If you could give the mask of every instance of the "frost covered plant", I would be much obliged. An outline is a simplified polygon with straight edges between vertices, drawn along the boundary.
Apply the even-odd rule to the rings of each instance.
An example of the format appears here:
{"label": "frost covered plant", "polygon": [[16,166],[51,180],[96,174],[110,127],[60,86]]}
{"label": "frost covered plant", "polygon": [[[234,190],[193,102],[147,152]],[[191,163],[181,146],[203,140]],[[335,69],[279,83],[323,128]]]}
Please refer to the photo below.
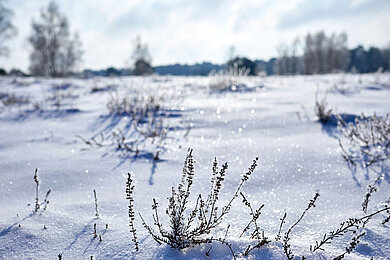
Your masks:
{"label": "frost covered plant", "polygon": [[364,200],[362,204],[362,209],[364,213],[367,213],[368,205],[370,198],[374,192],[376,192],[378,188],[377,185],[382,178],[383,180],[383,175],[381,175],[377,177],[371,185],[370,183],[367,187],[367,191],[365,195]]}
{"label": "frost covered plant", "polygon": [[100,134],[99,137],[93,137],[89,139],[84,138],[80,135],[74,136],[79,139],[84,143],[90,148],[98,148],[102,147],[113,146],[116,151],[121,151],[123,156],[127,156],[129,152],[130,153],[134,153],[135,156],[138,156],[139,152],[141,151],[140,146],[141,144],[146,145],[147,142],[152,145],[149,150],[155,160],[158,160],[160,152],[164,149],[165,143],[166,138],[169,131],[167,126],[162,126],[160,130],[157,126],[146,126],[141,129],[135,126],[135,132],[139,133],[139,135],[132,139],[130,139],[119,129],[112,131],[111,136],[111,141],[109,138],[105,138],[103,134]]}
{"label": "frost covered plant", "polygon": [[249,75],[249,69],[243,68],[238,68],[238,64],[235,64],[227,70],[213,71],[209,74],[209,89],[213,92],[231,91],[235,91],[236,90],[238,86],[243,85],[242,81]]}
{"label": "frost covered plant", "polygon": [[[44,95],[44,102],[42,103],[48,103],[53,105],[56,109],[58,111],[66,105],[66,101],[69,100],[71,100],[79,97],[79,95],[72,93],[74,92],[70,89],[69,89],[65,91],[61,90],[61,84],[60,87],[56,88],[54,88],[54,90],[51,95],[50,95],[46,97]],[[72,106],[72,103],[69,104]]]}
{"label": "frost covered plant", "polygon": [[[349,234],[347,233],[352,233],[349,244],[345,248],[343,253],[333,259],[343,259],[346,255],[351,253],[356,247],[360,243],[360,239],[365,235],[364,229],[368,222],[375,216],[381,213],[386,212],[388,215],[382,222],[383,225],[387,223],[390,219],[390,201],[384,201],[382,208],[378,209],[377,208],[371,213],[363,216],[359,218],[350,218],[346,221],[342,222],[337,229],[325,234],[321,240],[315,241],[315,245],[310,245],[310,251],[314,252],[318,250],[324,251],[324,246],[331,243],[335,239],[343,236]],[[368,185],[363,204],[362,205],[364,214],[368,213],[367,212],[369,200],[373,193],[377,191],[377,185],[379,181],[383,176],[379,176],[372,184]]]}
{"label": "frost covered plant", "polygon": [[256,241],[255,245],[250,244],[248,245],[243,253],[244,256],[248,256],[250,252],[254,250],[262,247],[267,244],[271,242],[264,234],[264,233],[265,232],[260,230],[260,226],[257,222],[257,221],[261,214],[261,211],[264,206],[264,204],[263,204],[255,210],[242,192],[240,192],[240,194],[243,200],[242,201],[246,207],[248,207],[250,211],[250,215],[252,218],[243,230],[239,237],[240,238],[247,232],[251,230],[251,226],[253,226],[252,230],[250,233],[250,239]]}
{"label": "frost covered plant", "polygon": [[320,100],[319,101],[318,96],[316,92],[316,98],[315,102],[314,111],[319,121],[324,124],[328,122],[330,118],[332,113],[332,109],[330,109],[329,110],[326,96],[325,96]]}
{"label": "frost covered plant", "polygon": [[334,83],[332,87],[328,89],[328,91],[333,92],[339,93],[343,95],[351,94],[356,92],[359,91],[355,88],[351,87],[344,83],[340,81],[339,83]]}
{"label": "frost covered plant", "polygon": [[[234,259],[238,257],[248,257],[250,253],[267,245],[272,242],[264,233],[264,229],[260,226],[259,221],[264,204],[255,208],[241,191],[242,186],[246,182],[257,167],[258,157],[254,160],[247,172],[243,174],[239,183],[231,199],[221,207],[219,200],[228,167],[227,162],[219,168],[216,157],[213,162],[210,190],[207,195],[201,194],[195,196],[191,195],[191,189],[194,183],[195,171],[194,167],[193,150],[189,148],[184,164],[181,180],[177,187],[173,186],[168,201],[168,205],[165,212],[170,225],[162,223],[159,211],[159,203],[153,197],[152,214],[154,228],[146,223],[143,217],[139,214],[144,227],[155,241],[160,244],[165,244],[180,250],[203,244],[220,243],[228,247]],[[341,259],[352,252],[360,242],[365,233],[363,231],[366,225],[374,216],[385,213],[382,225],[390,222],[390,199],[385,201],[380,209],[376,209],[371,213],[359,218],[350,218],[346,221],[341,223],[339,228],[323,235],[322,239],[310,246],[310,252],[324,250],[324,246],[331,243],[336,238],[352,233],[350,240],[342,254],[334,259]],[[240,253],[235,253],[232,245],[227,238],[230,225],[225,229],[224,236],[218,235],[222,221],[230,211],[233,201],[241,195],[243,205],[249,209],[250,218],[238,238],[249,235],[249,242]],[[300,224],[310,209],[314,208],[320,194],[316,193],[297,220],[281,235],[287,216],[287,212],[283,215],[275,241],[281,241],[282,249],[287,259],[296,259],[291,249],[291,234],[295,227]],[[139,246],[134,224],[135,218],[133,193],[134,188],[132,175],[128,174],[126,186],[126,194],[129,201],[128,211],[130,222],[130,231],[133,235],[133,240],[137,251]],[[368,200],[376,186],[377,180],[369,186],[367,191],[370,195],[365,194],[367,202],[362,204],[368,205]],[[212,246],[204,253],[209,257]],[[303,255],[300,259],[307,259]]]}
{"label": "frost covered plant", "polygon": [[44,201],[43,202],[44,208],[43,206],[43,211],[44,211],[46,210],[49,203],[49,202],[48,198],[51,192],[51,189],[49,189],[46,194],[45,197]]}
{"label": "frost covered plant", "polygon": [[[120,98],[117,93],[111,96],[106,106],[111,114],[131,116],[131,118],[134,129],[145,141],[150,141],[151,144],[156,146],[153,158],[157,160],[159,159],[159,154],[164,146],[165,140],[170,129],[168,125],[165,121],[166,113],[162,108],[161,103],[164,99],[162,96],[154,95],[140,95],[132,97],[128,95]],[[116,142],[120,147],[132,152],[135,151],[138,155],[138,146],[134,147],[132,142],[128,144],[124,144],[124,137],[121,133],[113,133],[115,141],[123,141],[123,142]]]}
{"label": "frost covered plant", "polygon": [[[283,249],[287,259],[291,260],[294,259],[294,255],[291,250],[291,246],[289,242],[290,240],[290,234],[294,227],[299,224],[299,223],[303,218],[310,208],[315,207],[315,203],[319,196],[319,193],[316,193],[314,197],[310,200],[308,205],[299,218],[285,233],[283,237]],[[285,220],[282,220],[282,224],[283,222]]]}
{"label": "frost covered plant", "polygon": [[211,184],[209,193],[205,198],[202,194],[198,194],[194,207],[190,210],[191,198],[191,189],[193,185],[195,172],[193,154],[193,150],[189,149],[184,164],[181,181],[177,188],[172,187],[171,195],[168,199],[168,206],[166,211],[170,224],[167,230],[160,220],[157,201],[153,198],[153,205],[152,205],[154,225],[157,227],[157,231],[147,224],[140,214],[143,225],[157,243],[162,244],[166,244],[172,247],[180,250],[197,245],[208,243],[215,241],[227,245],[235,257],[230,245],[223,239],[214,238],[211,233],[216,227],[220,225],[223,218],[227,215],[231,208],[233,202],[238,195],[243,185],[249,178],[257,166],[258,157],[255,159],[246,173],[242,176],[241,180],[232,197],[225,206],[218,205],[223,182],[226,176],[226,171],[228,167],[227,163],[223,164],[220,170],[218,167],[217,159],[214,160],[212,170]]}
{"label": "frost covered plant", "polygon": [[113,142],[117,150],[122,150],[126,152],[132,152],[136,154],[134,155],[138,155],[139,151],[138,146],[138,140],[131,140],[133,141],[128,140],[121,130],[119,129],[117,130],[112,132]]}
{"label": "frost covered plant", "polygon": [[128,210],[129,222],[130,232],[132,233],[133,237],[132,241],[134,242],[135,248],[137,252],[139,250],[137,234],[136,235],[136,230],[134,224],[135,219],[134,204],[134,200],[133,196],[135,185],[134,187],[132,175],[129,172],[128,175],[126,185],[126,197],[129,201]]}
{"label": "frost covered plant", "polygon": [[383,212],[389,212],[390,208],[390,205],[386,205],[382,208],[377,210],[370,214],[364,216],[360,218],[350,218],[346,221],[342,222],[339,227],[335,230],[325,234],[321,240],[315,242],[315,244],[310,246],[310,251],[315,252],[318,250],[324,250],[323,248],[326,244],[330,244],[333,240],[337,238],[345,235],[348,233],[352,233],[355,235],[350,239],[352,240],[349,246],[346,248],[346,252],[342,254],[343,255],[336,259],[341,259],[345,254],[349,254],[356,246],[360,238],[364,235],[361,231],[370,220],[375,216]]}
{"label": "frost covered plant", "polygon": [[94,229],[94,238],[97,238],[97,225],[95,222],[93,227]]}
{"label": "frost covered plant", "polygon": [[163,118],[159,118],[158,121],[155,116],[148,116],[148,123],[146,124],[137,124],[134,120],[133,123],[134,128],[144,139],[144,141],[150,140],[151,144],[156,146],[155,152],[153,157],[155,160],[159,160],[159,153],[163,150],[165,145],[165,141],[170,130],[169,126],[165,124]]}
{"label": "frost covered plant", "polygon": [[[38,177],[38,170],[36,167],[34,175],[34,181],[36,185],[35,192],[35,203],[34,212],[38,212],[42,205],[39,202],[39,187],[40,183]],[[49,189],[46,194],[45,197],[45,198],[42,204],[43,204],[43,211],[45,211],[46,210],[49,203],[49,202],[48,198],[51,192],[51,189]]]}
{"label": "frost covered plant", "polygon": [[97,196],[95,188],[93,191],[94,195],[95,209],[95,217],[98,218],[99,218],[98,203]]}
{"label": "frost covered plant", "polygon": [[131,97],[130,95],[127,95],[120,97],[116,91],[114,96],[112,93],[107,103],[107,107],[110,114],[117,115],[122,115],[129,116],[138,123],[146,119],[150,114],[155,114],[160,113],[162,108],[160,103],[164,100],[162,97],[151,95],[140,95]]}
{"label": "frost covered plant", "polygon": [[[245,196],[241,193],[243,200],[244,205],[250,209],[250,214],[252,218],[248,225],[244,229],[241,234],[239,238],[243,237],[243,234],[249,231],[251,224],[253,227],[250,233],[250,239],[253,240],[253,239],[257,242],[254,244],[249,244],[243,252],[242,255],[247,257],[253,250],[258,249],[272,242],[265,236],[264,231],[261,230],[260,225],[256,222],[261,214],[261,211],[265,204],[262,204],[259,208],[255,210]],[[294,255],[291,249],[290,239],[291,239],[290,235],[292,231],[302,220],[306,214],[310,209],[315,207],[315,203],[320,195],[317,192],[314,197],[309,201],[308,205],[294,224],[289,227],[282,237],[281,234],[283,226],[286,223],[287,213],[284,213],[283,217],[280,219],[281,223],[280,224],[278,233],[275,239],[277,241],[283,240],[282,241],[283,250],[288,260],[294,259]],[[304,255],[301,259],[305,259]]]}
{"label": "frost covered plant", "polygon": [[346,123],[341,117],[338,117],[338,129],[349,142],[349,148],[345,149],[340,139],[339,142],[343,158],[354,166],[358,163],[360,163],[365,167],[370,166],[376,163],[390,159],[390,118],[389,114],[383,117],[379,117],[374,112],[373,116],[368,117],[363,114],[360,117],[356,117],[355,122]]}
{"label": "frost covered plant", "polygon": [[38,211],[40,207],[39,200],[39,185],[38,174],[38,170],[36,167],[34,177],[34,182],[36,183],[36,187],[35,191],[36,189],[35,205],[35,210],[33,211],[37,212]]}
{"label": "frost covered plant", "polygon": [[13,93],[8,93],[0,92],[0,100],[4,107],[9,107],[18,105],[19,106],[30,103],[30,99],[28,97],[18,96]]}

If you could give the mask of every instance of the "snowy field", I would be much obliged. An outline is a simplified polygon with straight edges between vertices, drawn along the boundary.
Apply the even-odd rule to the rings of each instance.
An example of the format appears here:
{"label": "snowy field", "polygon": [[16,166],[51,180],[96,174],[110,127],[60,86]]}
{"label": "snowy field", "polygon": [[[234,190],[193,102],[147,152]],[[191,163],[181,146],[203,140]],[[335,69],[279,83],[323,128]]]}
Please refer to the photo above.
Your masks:
{"label": "snowy field", "polygon": [[[220,202],[223,206],[232,196],[243,174],[258,155],[260,163],[241,190],[255,209],[264,204],[257,222],[260,229],[271,242],[251,252],[247,259],[286,259],[282,240],[275,241],[283,215],[287,213],[281,232],[282,237],[301,215],[317,191],[320,195],[314,205],[290,232],[290,249],[298,260],[304,255],[309,259],[333,259],[344,252],[354,234],[350,232],[323,246],[324,250],[310,251],[310,247],[349,218],[359,218],[384,207],[383,202],[389,199],[390,191],[389,161],[385,160],[366,168],[359,166],[351,167],[342,156],[338,138],[347,147],[348,141],[341,135],[334,117],[326,124],[319,123],[313,110],[316,94],[319,99],[325,96],[333,113],[352,118],[361,114],[384,116],[390,112],[390,74],[370,74],[364,75],[335,74],[319,76],[254,77],[243,78],[233,89],[221,91],[209,86],[221,83],[223,77],[144,77],[74,79],[0,78],[0,222],[0,259],[58,259],[60,253],[63,259],[117,259],[141,259],[198,258],[233,259],[229,246],[217,242],[197,246],[181,251],[156,243],[142,224],[138,212],[155,231],[152,215],[153,197],[158,201],[160,217],[165,229],[169,230],[169,221],[165,213],[172,186],[180,183],[183,165],[189,147],[194,149],[195,171],[189,210],[194,206],[199,193],[208,195],[214,157],[218,158],[220,166],[226,161],[229,166],[220,196]],[[374,216],[360,232],[366,232],[351,254],[346,254],[346,259],[390,259],[390,224],[380,224],[390,214],[385,211]],[[238,238],[251,219],[249,210],[238,197],[219,226],[212,231],[212,236],[225,238],[239,258],[250,243],[255,244],[248,232]],[[128,171],[133,173],[135,184],[134,195],[135,225],[140,250],[136,252],[129,227],[128,204],[125,191]],[[128,96],[128,102],[151,103],[157,112],[148,110],[143,118],[136,113],[123,111],[113,114],[116,102]],[[377,192],[372,194],[366,214],[361,207],[368,186],[380,175]],[[35,213],[36,187],[34,172],[37,167],[38,171],[40,209]],[[99,217],[96,217],[94,190],[96,191]],[[48,204],[44,202],[46,193],[50,189]],[[157,120],[152,124],[148,125],[148,120]],[[147,117],[149,112],[156,115]]]}

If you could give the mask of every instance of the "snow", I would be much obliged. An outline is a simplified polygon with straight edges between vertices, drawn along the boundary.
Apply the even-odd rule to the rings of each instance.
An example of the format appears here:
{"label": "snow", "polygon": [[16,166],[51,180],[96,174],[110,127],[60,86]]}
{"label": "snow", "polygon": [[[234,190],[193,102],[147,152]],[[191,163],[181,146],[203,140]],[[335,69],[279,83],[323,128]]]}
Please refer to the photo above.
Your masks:
{"label": "snow", "polygon": [[[202,192],[208,194],[213,158],[218,157],[220,164],[228,161],[229,167],[221,196],[222,203],[229,200],[240,180],[240,176],[250,165],[256,156],[260,157],[259,166],[241,190],[255,207],[265,204],[258,222],[264,232],[273,242],[251,254],[248,259],[285,259],[282,244],[275,241],[281,218],[286,211],[287,217],[283,232],[296,221],[316,192],[321,194],[315,205],[291,233],[291,248],[295,256],[305,255],[310,259],[322,259],[339,256],[350,241],[350,234],[337,239],[322,252],[311,253],[308,247],[348,218],[364,216],[361,206],[367,186],[383,173],[384,177],[369,203],[369,213],[379,208],[381,202],[389,198],[389,162],[366,169],[352,170],[341,156],[338,142],[339,134],[334,124],[323,125],[317,121],[313,109],[316,91],[321,98],[326,94],[329,105],[337,113],[356,115],[362,113],[383,116],[390,111],[390,74],[336,74],[316,76],[250,77],[241,79],[246,87],[241,86],[233,91],[215,92],[208,89],[209,77],[135,77],[78,79],[0,78],[0,92],[29,98],[31,103],[0,108],[0,259],[56,259],[59,253],[66,259],[128,259],[206,258],[205,253],[211,245],[200,246],[181,252],[156,243],[142,226],[137,213],[135,223],[141,251],[135,252],[129,227],[125,186],[127,172],[133,172],[136,181],[134,195],[136,213],[140,212],[147,222],[152,225],[152,199],[156,198],[159,204],[162,221],[168,227],[169,223],[164,213],[171,187],[179,183],[187,148],[193,148],[196,164],[193,197]],[[140,144],[140,155],[116,150],[109,139],[113,130],[121,129],[128,138],[137,138],[130,117],[110,116],[106,104],[113,93],[133,95],[147,94],[164,97],[165,120],[171,129],[158,162],[152,159],[155,143]],[[382,216],[373,219],[365,229],[366,235],[348,259],[390,259],[390,225],[381,225]],[[231,224],[228,239],[237,253],[246,248],[248,242],[247,238],[239,239],[238,235],[250,220],[249,210],[237,199],[218,231]],[[37,167],[40,183],[39,200],[43,201],[46,191],[52,189],[47,210],[34,213],[35,185],[33,177]],[[226,246],[214,243],[209,258],[232,259],[231,253]],[[89,140],[93,137],[98,138],[101,133],[107,138],[103,147],[89,147],[77,135]],[[100,217],[95,218],[94,189],[96,190]],[[101,242],[93,236],[93,224],[97,223],[97,234],[102,236]],[[41,102],[42,111],[34,110],[32,104]],[[59,108],[54,104],[60,93],[63,97]],[[184,136],[190,121],[192,126],[188,136]]]}

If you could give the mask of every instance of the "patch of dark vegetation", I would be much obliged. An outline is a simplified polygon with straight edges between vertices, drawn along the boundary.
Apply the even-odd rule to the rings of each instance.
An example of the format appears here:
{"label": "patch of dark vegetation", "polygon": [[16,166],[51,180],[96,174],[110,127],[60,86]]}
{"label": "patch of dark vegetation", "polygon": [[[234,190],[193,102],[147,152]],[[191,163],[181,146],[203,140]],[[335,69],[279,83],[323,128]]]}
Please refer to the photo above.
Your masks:
{"label": "patch of dark vegetation", "polygon": [[326,124],[329,120],[331,117],[332,113],[332,109],[329,108],[329,105],[328,105],[326,96],[319,100],[318,98],[318,94],[316,92],[316,97],[315,102],[314,111],[318,119],[318,121],[322,123],[322,124]]}

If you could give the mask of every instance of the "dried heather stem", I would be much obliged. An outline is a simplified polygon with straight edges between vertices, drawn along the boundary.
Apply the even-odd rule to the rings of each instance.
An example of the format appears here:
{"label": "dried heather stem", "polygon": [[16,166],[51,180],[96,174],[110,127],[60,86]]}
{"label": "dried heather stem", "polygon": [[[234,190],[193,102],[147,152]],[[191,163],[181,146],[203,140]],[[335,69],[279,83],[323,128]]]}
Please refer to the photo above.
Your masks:
{"label": "dried heather stem", "polygon": [[287,216],[287,215],[286,211],[283,216],[280,220],[281,222],[280,224],[278,233],[275,239],[276,239],[276,241],[280,240],[281,238],[281,232],[282,228],[285,223],[285,220]]}
{"label": "dried heather stem", "polygon": [[303,212],[300,217],[287,231],[284,235],[283,242],[283,247],[286,257],[290,260],[294,259],[294,255],[291,250],[291,246],[289,243],[290,238],[290,234],[292,230],[303,218],[310,208],[315,207],[315,203],[319,196],[319,193],[316,193],[314,197],[310,200],[308,205],[306,209]]}
{"label": "dried heather stem", "polygon": [[48,198],[51,192],[51,189],[49,189],[46,194],[45,196],[44,203],[43,201],[44,206],[43,211],[44,211],[46,210],[49,203],[49,202]]}
{"label": "dried heather stem", "polygon": [[93,227],[94,229],[94,238],[97,238],[97,225],[95,222]]}
{"label": "dried heather stem", "polygon": [[134,203],[133,194],[135,186],[131,183],[133,183],[133,181],[132,177],[130,173],[128,173],[128,176],[126,184],[126,199],[130,200],[129,201],[128,210],[128,214],[130,222],[129,221],[130,232],[132,233],[133,237],[132,241],[134,242],[135,247],[136,251],[139,251],[137,236],[136,231],[134,224],[135,217],[134,208]]}
{"label": "dried heather stem", "polygon": [[40,207],[39,202],[39,185],[38,174],[38,170],[37,168],[35,169],[34,180],[36,184],[36,190],[35,207],[35,212],[37,212],[38,211]]}
{"label": "dried heather stem", "polygon": [[99,218],[98,205],[98,203],[97,196],[95,188],[93,191],[94,195],[95,209],[95,214],[96,218]]}
{"label": "dried heather stem", "polygon": [[334,231],[329,232],[329,234],[325,234],[320,242],[316,241],[315,240],[315,245],[311,245],[310,248],[311,251],[314,252],[318,250],[325,250],[321,247],[323,246],[330,243],[333,239],[341,236],[345,234],[350,231],[353,231],[354,229],[358,229],[358,225],[362,223],[366,224],[370,219],[381,212],[390,210],[390,206],[387,206],[383,208],[360,218],[350,218],[350,219],[346,221],[341,223],[339,228]]}
{"label": "dried heather stem", "polygon": [[376,192],[378,187],[376,186],[383,176],[382,174],[375,179],[373,183],[367,186],[367,191],[365,195],[364,200],[362,204],[362,209],[364,213],[367,213],[368,205],[370,198],[374,192]]}

